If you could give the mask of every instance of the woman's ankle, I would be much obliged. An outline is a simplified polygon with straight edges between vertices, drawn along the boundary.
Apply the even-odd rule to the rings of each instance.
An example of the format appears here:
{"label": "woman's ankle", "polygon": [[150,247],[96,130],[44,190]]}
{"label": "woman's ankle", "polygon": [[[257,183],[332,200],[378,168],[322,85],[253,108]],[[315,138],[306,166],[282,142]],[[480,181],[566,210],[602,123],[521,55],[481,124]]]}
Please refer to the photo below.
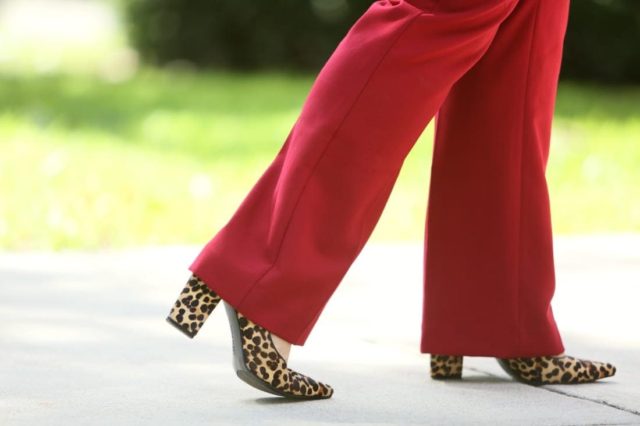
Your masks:
{"label": "woman's ankle", "polygon": [[289,353],[290,353],[291,343],[281,338],[273,333],[271,333],[272,339],[276,348],[280,354],[284,359],[288,361]]}

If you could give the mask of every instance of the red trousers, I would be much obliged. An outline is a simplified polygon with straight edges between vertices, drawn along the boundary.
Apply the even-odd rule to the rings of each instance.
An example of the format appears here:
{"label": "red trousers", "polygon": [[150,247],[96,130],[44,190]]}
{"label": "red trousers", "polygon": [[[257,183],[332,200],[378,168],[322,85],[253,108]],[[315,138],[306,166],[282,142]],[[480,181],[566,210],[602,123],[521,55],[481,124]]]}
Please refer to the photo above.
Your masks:
{"label": "red trousers", "polygon": [[376,0],[352,26],[318,74],[297,118],[278,153],[224,227],[207,244],[188,268],[230,304],[253,321],[293,344],[303,345],[329,299],[370,236],[384,208],[404,160],[428,123],[435,117],[436,127],[426,223],[424,270],[424,300],[421,352],[506,357],[561,354],[564,350],[550,306],[555,284],[550,208],[545,172],[569,0]]}

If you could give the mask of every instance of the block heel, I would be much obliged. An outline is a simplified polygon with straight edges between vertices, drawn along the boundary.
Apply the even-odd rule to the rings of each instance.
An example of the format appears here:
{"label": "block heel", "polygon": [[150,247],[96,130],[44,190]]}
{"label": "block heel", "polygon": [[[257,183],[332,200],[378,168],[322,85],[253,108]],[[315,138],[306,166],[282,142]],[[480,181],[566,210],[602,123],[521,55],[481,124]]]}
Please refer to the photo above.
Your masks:
{"label": "block heel", "polygon": [[462,378],[463,356],[456,356],[432,354],[430,358],[430,370],[431,378],[437,380],[458,379]]}
{"label": "block heel", "polygon": [[173,305],[166,319],[168,322],[190,338],[194,338],[210,315],[222,299],[214,292],[196,275],[192,274],[189,278],[185,286]]}

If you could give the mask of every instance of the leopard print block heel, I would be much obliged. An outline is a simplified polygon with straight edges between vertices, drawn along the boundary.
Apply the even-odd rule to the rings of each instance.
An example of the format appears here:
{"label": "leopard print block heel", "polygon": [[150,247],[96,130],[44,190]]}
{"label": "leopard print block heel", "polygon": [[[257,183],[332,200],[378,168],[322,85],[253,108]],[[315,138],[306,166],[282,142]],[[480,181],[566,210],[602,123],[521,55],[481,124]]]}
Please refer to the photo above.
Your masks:
{"label": "leopard print block heel", "polygon": [[221,300],[221,298],[214,292],[196,275],[192,274],[172,307],[166,320],[190,338],[194,338],[206,320]]}
{"label": "leopard print block heel", "polygon": [[532,385],[557,384],[567,384],[590,383],[603,378],[613,376],[616,371],[616,367],[609,363],[585,360],[566,355],[550,356],[510,358],[497,358],[498,363],[509,375],[518,381]]}
{"label": "leopard print block heel", "polygon": [[333,393],[332,387],[295,371],[287,367],[287,362],[278,351],[274,344],[270,332],[248,319],[223,300],[228,317],[231,330],[233,345],[233,361],[237,376],[246,383],[260,390],[276,395],[294,399],[325,399],[331,397]]}
{"label": "leopard print block heel", "polygon": [[463,360],[463,356],[458,356],[440,355],[432,354],[430,358],[430,370],[431,378],[439,380],[448,379],[460,379],[462,375]]}

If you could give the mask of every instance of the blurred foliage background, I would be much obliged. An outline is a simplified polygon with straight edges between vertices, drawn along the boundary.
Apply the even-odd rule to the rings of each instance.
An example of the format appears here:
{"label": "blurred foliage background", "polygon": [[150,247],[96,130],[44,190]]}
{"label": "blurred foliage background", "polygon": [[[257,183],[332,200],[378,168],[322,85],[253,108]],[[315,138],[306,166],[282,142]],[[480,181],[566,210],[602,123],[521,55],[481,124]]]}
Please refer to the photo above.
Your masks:
{"label": "blurred foliage background", "polygon": [[[133,42],[146,61],[159,64],[185,60],[198,66],[237,69],[273,68],[317,71],[329,56],[348,28],[372,2],[372,0],[276,0],[268,2],[257,2],[253,0],[189,0],[132,0],[127,5],[130,32]],[[640,0],[575,0],[571,2],[570,19],[565,42],[566,46],[562,74],[565,79],[584,79],[611,83],[640,82]]]}
{"label": "blurred foliage background", "polygon": [[[360,0],[283,0],[270,2],[179,0],[3,0],[0,4],[0,246],[4,249],[86,249],[151,244],[203,244],[226,222],[276,154],[298,114],[316,74],[348,29],[372,2]],[[640,3],[636,0],[573,0],[571,10],[547,172],[555,233],[640,232]],[[431,164],[432,122],[409,154],[389,202],[370,240],[422,240]]]}

